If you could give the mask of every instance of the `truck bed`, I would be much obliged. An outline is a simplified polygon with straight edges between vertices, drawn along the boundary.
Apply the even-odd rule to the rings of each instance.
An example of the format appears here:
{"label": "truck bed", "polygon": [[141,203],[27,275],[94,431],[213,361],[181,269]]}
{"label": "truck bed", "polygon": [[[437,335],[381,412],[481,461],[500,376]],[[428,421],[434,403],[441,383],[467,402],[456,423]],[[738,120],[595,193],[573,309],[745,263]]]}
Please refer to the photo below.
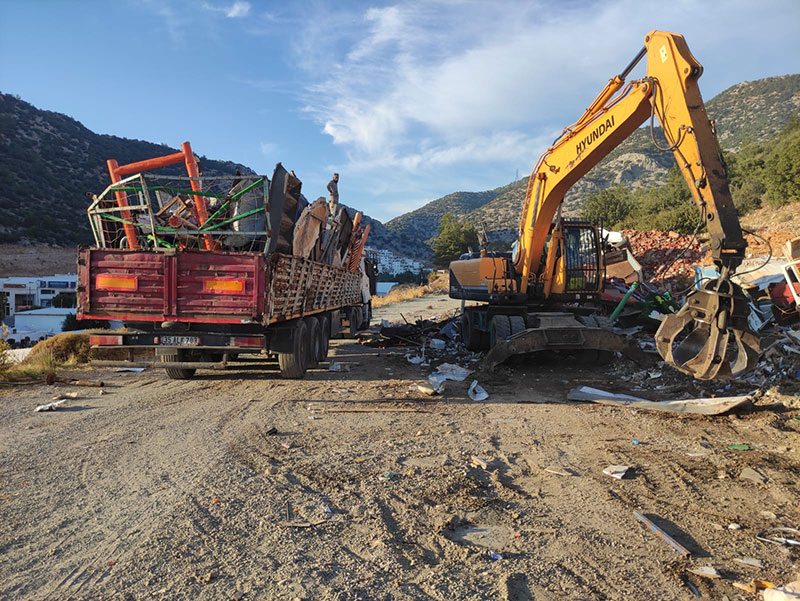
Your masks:
{"label": "truck bed", "polygon": [[267,257],[259,253],[191,250],[129,250],[80,247],[78,264],[78,316],[83,319],[121,320],[127,322],[174,322],[228,324],[255,323],[265,325],[362,302],[360,275],[340,268],[297,257],[274,253]]}

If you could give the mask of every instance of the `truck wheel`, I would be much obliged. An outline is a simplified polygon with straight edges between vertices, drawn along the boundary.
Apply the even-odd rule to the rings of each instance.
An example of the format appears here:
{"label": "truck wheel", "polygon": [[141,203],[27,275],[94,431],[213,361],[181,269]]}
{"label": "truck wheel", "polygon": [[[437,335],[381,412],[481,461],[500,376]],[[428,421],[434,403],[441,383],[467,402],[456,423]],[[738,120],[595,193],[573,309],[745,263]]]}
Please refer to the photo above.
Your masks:
{"label": "truck wheel", "polygon": [[490,333],[490,346],[493,347],[501,340],[506,340],[511,334],[511,324],[508,316],[502,315],[497,315],[492,318]]}
{"label": "truck wheel", "polygon": [[289,379],[299,379],[304,376],[308,368],[309,348],[309,342],[308,329],[304,321],[299,320],[294,329],[293,336],[292,351],[288,353],[278,353],[278,361],[282,377]]}
{"label": "truck wheel", "polygon": [[371,305],[371,301],[361,307],[362,313],[362,318],[360,322],[359,329],[367,329],[369,328],[372,315]]}
{"label": "truck wheel", "polygon": [[[170,379],[185,380],[191,379],[196,374],[196,369],[184,368],[164,367],[166,374]],[[177,350],[174,354],[164,355],[159,356],[162,363],[169,363],[181,361],[183,357]]]}
{"label": "truck wheel", "polygon": [[311,316],[304,319],[308,331],[309,345],[309,351],[308,368],[316,368],[319,364],[320,358],[322,353],[321,332],[320,324],[316,317]]}
{"label": "truck wheel", "polygon": [[320,328],[321,352],[319,358],[319,362],[326,360],[328,356],[330,340],[330,316],[325,313],[317,315],[316,318],[319,322]]}
{"label": "truck wheel", "polygon": [[462,341],[466,348],[471,351],[476,351],[482,348],[482,332],[474,327],[474,319],[475,317],[471,311],[464,312],[460,321],[460,333]]}
{"label": "truck wheel", "polygon": [[357,333],[360,328],[359,326],[363,319],[362,311],[360,307],[351,307],[350,312],[349,338],[355,338]]}
{"label": "truck wheel", "polygon": [[509,318],[511,334],[512,336],[522,332],[526,329],[525,319],[521,316],[510,316]]}

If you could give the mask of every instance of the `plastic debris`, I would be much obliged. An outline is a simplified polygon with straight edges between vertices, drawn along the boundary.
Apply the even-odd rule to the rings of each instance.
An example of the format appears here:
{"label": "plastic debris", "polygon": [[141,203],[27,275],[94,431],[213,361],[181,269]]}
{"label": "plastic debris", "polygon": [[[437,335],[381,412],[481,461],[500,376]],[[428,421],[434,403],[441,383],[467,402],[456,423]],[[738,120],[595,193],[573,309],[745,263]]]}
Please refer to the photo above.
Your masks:
{"label": "plastic debris", "polygon": [[430,340],[430,347],[435,350],[444,350],[446,347],[446,343],[445,341],[441,339],[434,338]]}
{"label": "plastic debris", "polygon": [[729,449],[741,451],[744,451],[751,450],[751,447],[747,444],[729,444]]}
{"label": "plastic debris", "polygon": [[490,559],[494,561],[498,561],[503,559],[502,555],[496,552],[492,551],[489,552]]}
{"label": "plastic debris", "polygon": [[477,380],[473,380],[468,390],[468,396],[474,401],[482,401],[488,399],[489,396],[487,392],[479,385]]}
{"label": "plastic debris", "polygon": [[53,402],[46,404],[37,406],[34,411],[36,412],[51,411],[55,411],[61,408],[66,401],[67,400],[61,400]]}
{"label": "plastic debris", "polygon": [[330,361],[329,366],[329,372],[349,372],[352,365],[339,363],[335,361]]}
{"label": "plastic debris", "polygon": [[619,465],[611,465],[603,470],[603,473],[612,477],[616,479],[623,479],[629,469],[629,466]]}
{"label": "plastic debris", "polygon": [[474,371],[451,363],[443,363],[437,367],[434,373],[440,373],[445,380],[463,381]]}
{"label": "plastic debris", "polygon": [[441,392],[441,390],[436,390],[431,386],[424,384],[415,384],[408,387],[410,388],[408,389],[420,392],[427,395],[432,396]]}
{"label": "plastic debris", "polygon": [[425,360],[424,356],[418,355],[406,355],[406,360],[407,358],[408,363],[416,365],[422,364]]}
{"label": "plastic debris", "polygon": [[691,568],[686,571],[704,578],[714,579],[718,579],[722,577],[715,568],[708,566],[701,566],[703,567]]}
{"label": "plastic debris", "polygon": [[767,588],[763,591],[763,597],[764,601],[800,601],[800,580],[798,580],[779,587]]}
{"label": "plastic debris", "polygon": [[140,373],[142,372],[146,369],[142,367],[120,367],[115,370],[115,372],[125,372]]}
{"label": "plastic debris", "polygon": [[762,568],[764,563],[760,560],[755,558],[734,558],[733,562],[734,561],[742,565],[755,568]]}

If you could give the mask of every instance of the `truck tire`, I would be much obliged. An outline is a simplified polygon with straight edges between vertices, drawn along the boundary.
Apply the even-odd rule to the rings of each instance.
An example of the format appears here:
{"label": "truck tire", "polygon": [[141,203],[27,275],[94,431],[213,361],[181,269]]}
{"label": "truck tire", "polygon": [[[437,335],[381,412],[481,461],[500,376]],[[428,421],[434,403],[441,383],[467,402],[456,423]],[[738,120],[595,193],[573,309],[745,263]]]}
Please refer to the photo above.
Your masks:
{"label": "truck tire", "polygon": [[[166,374],[170,379],[183,380],[191,379],[196,374],[196,369],[184,368],[164,367]],[[164,363],[168,363],[181,361],[182,355],[176,350],[174,354],[162,355],[160,357],[160,362]]]}
{"label": "truck tire", "polygon": [[490,346],[493,347],[501,340],[506,340],[511,334],[511,324],[508,316],[502,315],[495,315],[492,319],[490,331]]}
{"label": "truck tire", "polygon": [[323,313],[316,316],[320,326],[321,353],[319,359],[320,362],[325,361],[328,356],[330,341],[330,317],[327,313]]}
{"label": "truck tire", "polygon": [[521,316],[511,316],[509,317],[511,336],[521,333],[526,329],[525,319]]}
{"label": "truck tire", "polygon": [[359,330],[360,332],[360,325],[363,319],[362,311],[360,307],[350,307],[350,314],[348,334],[348,338],[355,338]]}
{"label": "truck tire", "polygon": [[482,332],[474,327],[475,316],[472,311],[465,311],[460,321],[460,333],[462,341],[466,348],[471,351],[477,351],[481,349],[483,340]]}
{"label": "truck tire", "polygon": [[318,320],[315,316],[311,316],[304,319],[308,331],[309,345],[309,349],[308,368],[314,368],[318,367],[321,357],[322,352],[321,331],[320,325]]}
{"label": "truck tire", "polygon": [[308,329],[304,320],[299,320],[295,326],[293,334],[292,352],[286,353],[278,353],[278,360],[282,378],[289,379],[299,379],[304,376],[308,368],[309,350],[309,340]]}

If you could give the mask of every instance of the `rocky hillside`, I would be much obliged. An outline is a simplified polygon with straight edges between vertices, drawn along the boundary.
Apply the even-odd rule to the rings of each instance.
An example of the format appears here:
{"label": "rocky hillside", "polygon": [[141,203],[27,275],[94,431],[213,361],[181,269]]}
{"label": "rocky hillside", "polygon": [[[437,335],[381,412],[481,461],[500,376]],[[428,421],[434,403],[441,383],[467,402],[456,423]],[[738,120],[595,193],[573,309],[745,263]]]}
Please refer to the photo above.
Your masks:
{"label": "rocky hillside", "polygon": [[[760,142],[775,136],[788,122],[791,115],[800,111],[800,73],[742,83],[728,89],[705,103],[709,117],[715,121],[721,146],[728,151],[736,151],[747,141]],[[512,241],[516,236],[522,203],[527,185],[526,178],[503,187],[469,196],[469,193],[457,193],[432,202],[417,210],[387,222],[387,227],[410,236],[419,231],[417,238],[424,241],[436,233],[439,217],[449,210],[478,226],[485,221],[492,240],[499,241]],[[565,198],[565,214],[577,216],[588,193],[619,184],[632,188],[651,187],[665,183],[668,169],[675,163],[671,153],[659,151],[652,143],[649,128],[645,127],[636,131],[569,191]],[[664,145],[659,127],[655,133],[660,145]],[[460,204],[451,197],[465,198]]]}
{"label": "rocky hillside", "polygon": [[[114,157],[121,165],[179,151],[164,145],[94,133],[75,120],[63,114],[41,110],[12,95],[0,94],[0,211],[3,216],[0,225],[3,242],[44,243],[71,245],[91,242],[92,238],[86,217],[87,192],[99,193],[110,183],[105,160]],[[238,164],[201,157],[200,166],[205,175],[233,174],[237,168],[246,173],[253,173],[250,169]],[[181,166],[175,166],[163,171],[179,173]]]}

